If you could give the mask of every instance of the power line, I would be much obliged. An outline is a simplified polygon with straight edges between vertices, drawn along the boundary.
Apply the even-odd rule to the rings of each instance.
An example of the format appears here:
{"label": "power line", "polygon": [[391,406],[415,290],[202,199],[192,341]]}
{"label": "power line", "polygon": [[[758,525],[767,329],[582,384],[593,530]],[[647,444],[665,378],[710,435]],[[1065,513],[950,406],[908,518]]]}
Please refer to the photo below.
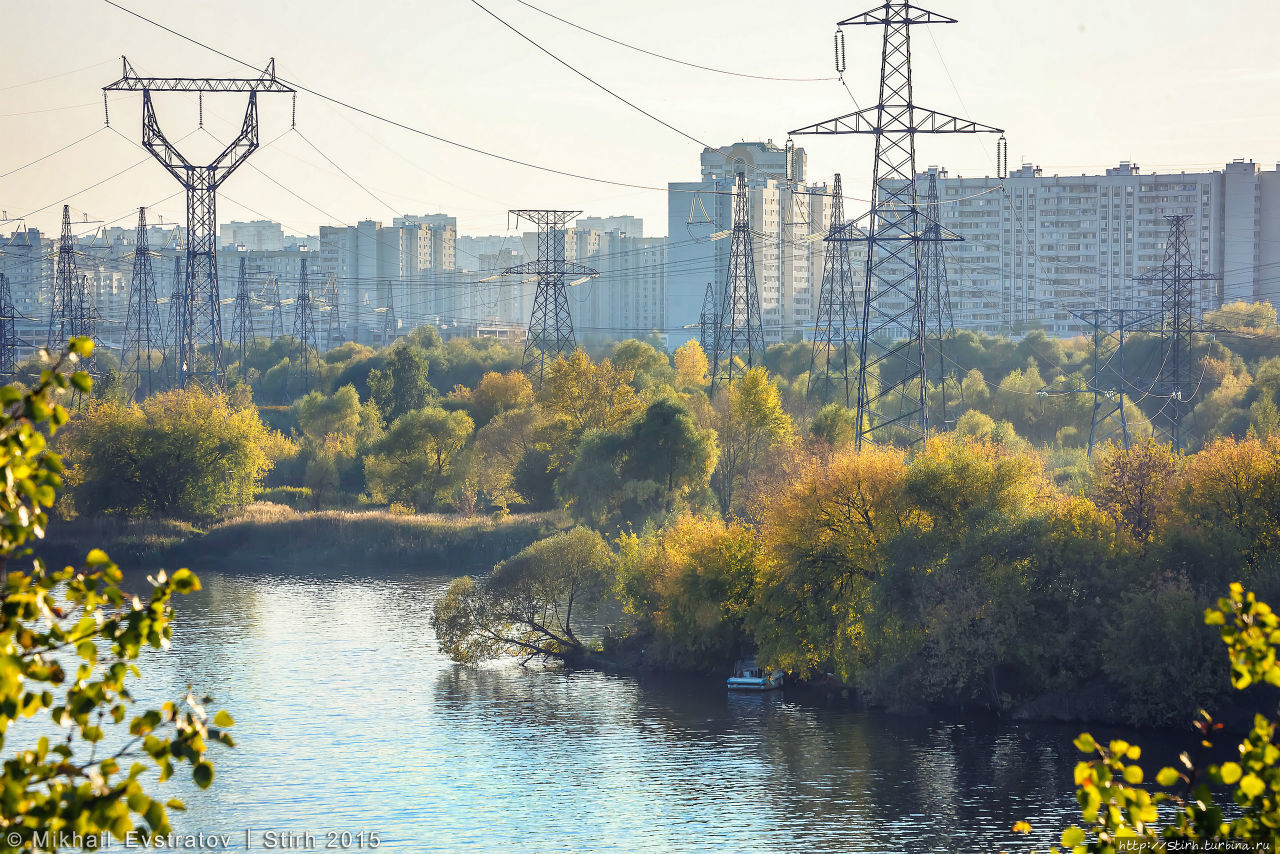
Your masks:
{"label": "power line", "polygon": [[523,6],[578,30],[620,46],[658,59],[710,72],[743,78],[772,81],[789,82],[821,82],[838,80],[836,77],[794,77],[772,76],[738,72],[694,63],[651,51],[603,34],[556,15],[523,0],[516,0]]}

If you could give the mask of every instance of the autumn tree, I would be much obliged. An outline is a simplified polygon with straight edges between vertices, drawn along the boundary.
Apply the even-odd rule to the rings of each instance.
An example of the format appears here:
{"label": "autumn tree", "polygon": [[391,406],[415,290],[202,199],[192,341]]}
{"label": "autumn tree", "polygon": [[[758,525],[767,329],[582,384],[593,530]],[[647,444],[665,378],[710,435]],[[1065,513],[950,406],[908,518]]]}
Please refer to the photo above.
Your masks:
{"label": "autumn tree", "polygon": [[626,423],[643,408],[644,402],[631,384],[634,378],[633,371],[615,367],[608,358],[594,363],[580,347],[567,357],[560,355],[548,367],[537,399],[551,417],[563,418],[577,435],[591,429],[614,429]]}
{"label": "autumn tree", "polygon": [[154,395],[141,404],[127,405],[97,400],[80,411],[59,442],[73,464],[68,475],[75,504],[79,512],[190,519],[208,518],[228,506],[247,504],[252,499],[271,463],[271,448],[281,440],[267,431],[254,407],[235,407],[225,393],[194,387]]}
{"label": "autumn tree", "polygon": [[682,388],[705,388],[709,381],[709,361],[705,351],[696,339],[690,339],[675,350],[673,358],[678,386]]}
{"label": "autumn tree", "polygon": [[682,514],[666,530],[623,538],[619,561],[619,586],[626,610],[637,623],[646,647],[645,661],[688,670],[727,665],[754,646],[747,621],[755,601],[754,589],[761,553],[760,542],[751,529],[739,522],[726,523],[713,517]]}
{"label": "autumn tree", "polygon": [[748,370],[718,395],[715,401],[716,426],[720,447],[720,459],[712,481],[722,514],[727,515],[737,508],[736,496],[766,454],[773,448],[791,441],[793,433],[792,419],[784,410],[777,390],[763,367],[755,367]]}
{"label": "autumn tree", "polygon": [[512,410],[527,408],[533,404],[534,396],[532,383],[523,372],[511,371],[506,373],[489,372],[484,375],[474,390],[461,386],[455,386],[449,397],[466,406],[478,427],[483,427],[499,414]]}
{"label": "autumn tree", "polygon": [[1152,437],[1134,443],[1129,449],[1109,442],[1096,456],[1091,496],[1097,506],[1111,515],[1144,551],[1163,525],[1172,508],[1182,461],[1169,444],[1161,444]]}

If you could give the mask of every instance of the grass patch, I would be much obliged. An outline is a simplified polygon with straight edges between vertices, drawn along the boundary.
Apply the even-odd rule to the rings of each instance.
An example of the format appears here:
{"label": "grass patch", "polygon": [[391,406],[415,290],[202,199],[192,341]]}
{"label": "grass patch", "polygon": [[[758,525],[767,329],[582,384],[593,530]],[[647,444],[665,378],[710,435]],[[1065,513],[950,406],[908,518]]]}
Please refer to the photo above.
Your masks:
{"label": "grass patch", "polygon": [[90,548],[102,547],[119,563],[149,569],[162,566],[253,571],[350,572],[400,570],[445,574],[482,572],[560,527],[552,514],[522,514],[500,519],[437,514],[401,515],[379,510],[300,512],[280,504],[257,502],[203,530],[181,522],[108,518],[80,519],[52,524],[49,537],[36,551],[52,564],[80,561]]}

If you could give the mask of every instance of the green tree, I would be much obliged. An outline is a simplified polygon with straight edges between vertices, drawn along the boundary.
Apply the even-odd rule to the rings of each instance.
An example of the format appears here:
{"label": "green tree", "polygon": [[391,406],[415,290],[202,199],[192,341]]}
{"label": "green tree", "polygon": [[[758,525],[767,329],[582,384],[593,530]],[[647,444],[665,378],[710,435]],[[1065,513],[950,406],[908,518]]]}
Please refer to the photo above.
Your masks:
{"label": "green tree", "polygon": [[429,407],[407,413],[398,418],[365,458],[366,477],[370,491],[376,501],[407,504],[420,511],[426,510],[448,497],[463,473],[458,463],[474,428],[471,418],[464,412],[449,412],[439,407]]}
{"label": "green tree", "polygon": [[532,543],[514,557],[497,564],[491,574],[479,581],[469,576],[455,579],[433,608],[432,622],[442,651],[458,662],[472,663],[504,656],[515,656],[527,661],[536,657],[575,661],[597,650],[582,636],[582,621],[591,618],[613,593],[617,558],[599,534],[581,527]]}
{"label": "green tree", "polygon": [[714,432],[700,429],[687,408],[678,402],[665,399],[653,402],[636,420],[617,431],[598,431],[588,434],[580,444],[573,463],[556,484],[575,518],[604,530],[614,530],[625,525],[641,528],[646,522],[694,504],[706,490],[718,454]]}
{"label": "green tree", "polygon": [[[62,369],[93,352],[91,339],[72,339],[68,353],[44,370],[29,392],[10,385],[0,389],[0,462],[5,475],[0,494],[0,563],[5,569],[0,631],[0,750],[26,735],[30,739],[4,762],[0,782],[0,852],[46,850],[36,837],[73,832],[88,836],[107,832],[120,841],[132,832],[143,838],[170,833],[168,810],[184,808],[180,801],[155,798],[143,784],[148,768],[158,768],[161,784],[182,764],[189,764],[196,784],[205,789],[215,774],[205,755],[208,744],[232,745],[230,715],[221,710],[209,721],[208,698],[169,701],[158,709],[136,710],[128,683],[141,675],[135,662],[144,647],[166,648],[171,638],[171,596],[200,589],[198,579],[187,569],[156,575],[147,598],[126,595],[121,588],[122,572],[101,550],[90,551],[82,567],[50,571],[37,559],[29,572],[13,567],[13,560],[30,554],[27,544],[42,537],[61,482],[59,456],[46,451],[45,434],[54,435],[69,417],[56,399],[72,387],[86,393],[92,387],[87,373],[63,374]],[[56,743],[43,733],[59,728]]]}
{"label": "green tree", "polygon": [[368,380],[371,395],[386,421],[391,422],[407,413],[421,409],[439,395],[428,380],[430,361],[429,353],[422,348],[409,343],[399,343],[392,347],[386,358],[385,368],[371,370]]}
{"label": "green tree", "polygon": [[314,390],[293,404],[293,409],[304,436],[313,443],[321,442],[331,435],[354,438],[360,431],[362,411],[359,397],[354,387],[348,384],[340,388],[328,397]]}
{"label": "green tree", "polygon": [[59,442],[73,464],[68,475],[76,508],[84,513],[113,513],[132,516],[192,519],[212,517],[225,507],[249,503],[271,465],[271,450],[281,442],[278,436],[269,433],[253,407],[235,407],[226,394],[194,387],[155,395],[140,404],[127,405],[97,400],[79,412]]}

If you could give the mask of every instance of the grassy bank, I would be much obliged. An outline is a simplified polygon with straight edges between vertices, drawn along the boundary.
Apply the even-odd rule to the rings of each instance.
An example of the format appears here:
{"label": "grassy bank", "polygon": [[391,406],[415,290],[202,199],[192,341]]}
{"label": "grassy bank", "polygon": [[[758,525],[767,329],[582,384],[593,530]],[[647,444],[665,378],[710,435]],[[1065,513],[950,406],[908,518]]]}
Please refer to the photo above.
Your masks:
{"label": "grassy bank", "polygon": [[396,569],[433,573],[482,572],[555,528],[555,520],[546,514],[515,515],[502,520],[432,514],[407,516],[381,511],[335,511],[299,512],[277,504],[255,503],[234,515],[204,528],[176,521],[85,518],[51,524],[48,537],[36,551],[50,563],[71,563],[82,559],[90,548],[103,547],[120,565],[146,568],[188,566],[194,569],[271,570],[333,572]]}

